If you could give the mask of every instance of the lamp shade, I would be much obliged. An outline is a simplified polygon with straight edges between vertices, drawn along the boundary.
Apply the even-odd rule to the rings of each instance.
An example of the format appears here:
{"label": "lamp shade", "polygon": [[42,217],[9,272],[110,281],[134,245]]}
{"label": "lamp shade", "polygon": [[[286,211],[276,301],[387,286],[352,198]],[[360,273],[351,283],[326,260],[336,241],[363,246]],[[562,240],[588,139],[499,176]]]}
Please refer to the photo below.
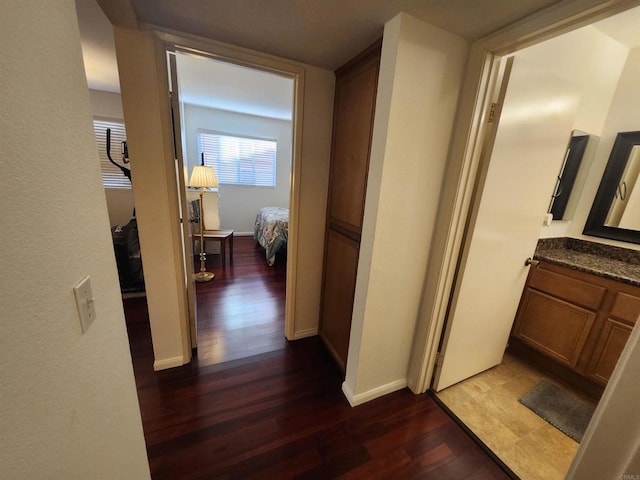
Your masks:
{"label": "lamp shade", "polygon": [[204,188],[213,187],[218,187],[218,181],[215,172],[213,168],[209,166],[197,165],[193,169],[189,184],[190,187],[200,187]]}

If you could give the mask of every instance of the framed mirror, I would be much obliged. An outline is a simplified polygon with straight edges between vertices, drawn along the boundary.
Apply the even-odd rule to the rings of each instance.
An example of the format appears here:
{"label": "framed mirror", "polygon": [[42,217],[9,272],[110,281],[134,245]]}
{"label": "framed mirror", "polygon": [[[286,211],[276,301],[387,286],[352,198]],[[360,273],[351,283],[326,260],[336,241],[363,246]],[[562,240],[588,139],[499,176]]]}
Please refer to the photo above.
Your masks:
{"label": "framed mirror", "polygon": [[583,234],[638,244],[640,244],[640,182],[638,178],[640,174],[640,131],[618,133],[593,204],[584,229]]}
{"label": "framed mirror", "polygon": [[560,171],[557,177],[555,186],[547,213],[552,213],[554,221],[570,220],[574,213],[591,164],[599,138],[582,131],[574,130],[570,139]]}

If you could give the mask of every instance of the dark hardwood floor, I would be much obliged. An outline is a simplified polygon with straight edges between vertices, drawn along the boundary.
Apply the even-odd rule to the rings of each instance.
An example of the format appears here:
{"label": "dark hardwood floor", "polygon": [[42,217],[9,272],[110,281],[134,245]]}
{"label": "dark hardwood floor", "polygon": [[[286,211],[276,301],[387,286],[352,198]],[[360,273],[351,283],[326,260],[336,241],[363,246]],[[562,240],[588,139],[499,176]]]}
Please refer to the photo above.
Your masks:
{"label": "dark hardwood floor", "polygon": [[153,356],[145,298],[126,299],[124,304],[150,467],[153,479],[369,479],[502,479],[508,477],[428,395],[413,395],[407,388],[352,409],[341,392],[342,377],[318,337],[291,342],[284,341],[284,261],[271,268],[265,265],[264,254],[249,238],[237,238],[233,265],[222,270],[215,255],[208,261],[208,268],[217,274],[212,283],[197,285],[200,343],[192,364],[159,372],[153,372]]}

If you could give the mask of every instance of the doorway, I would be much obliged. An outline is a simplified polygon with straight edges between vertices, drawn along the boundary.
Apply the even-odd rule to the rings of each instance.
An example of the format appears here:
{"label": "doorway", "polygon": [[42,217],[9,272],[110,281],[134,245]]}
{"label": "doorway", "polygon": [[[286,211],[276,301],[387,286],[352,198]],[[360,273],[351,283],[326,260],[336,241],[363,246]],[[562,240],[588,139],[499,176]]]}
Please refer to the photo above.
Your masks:
{"label": "doorway", "polygon": [[[594,24],[522,50],[515,53],[516,65],[519,58],[525,58],[534,62],[538,62],[539,66],[553,70],[571,82],[572,80],[566,73],[575,73],[581,78],[577,81],[573,80],[586,98],[587,108],[584,100],[579,104],[574,122],[566,132],[567,141],[571,134],[571,129],[580,129],[579,124],[592,133],[600,135],[605,139],[611,136],[613,132],[622,128],[618,120],[615,126],[611,125],[612,119],[611,106],[614,98],[620,95],[619,80],[634,57],[631,52],[638,47],[614,45],[618,40],[611,39],[606,31],[599,30],[598,25]],[[491,420],[484,417],[484,425],[499,418],[504,412],[508,412],[510,407],[496,407],[498,397],[506,395],[505,389],[517,391],[517,381],[522,385],[522,377],[535,378],[541,378],[539,373],[532,373],[528,366],[508,357],[500,364],[506,341],[507,335],[497,343],[502,343],[502,352],[499,352],[499,360],[488,367],[497,366],[489,370],[487,366],[481,367],[470,375],[478,374],[468,380],[464,380],[468,375],[462,374],[448,383],[458,383],[454,388],[461,387],[457,391],[444,389],[441,395],[443,399],[447,399],[451,405],[457,405],[462,411],[474,404],[478,408],[483,402],[478,399],[484,400],[485,406],[489,405],[488,410],[483,411],[480,415],[485,415],[493,409]],[[562,236],[581,237],[582,229],[597,187],[611,144],[604,141],[597,150],[594,166],[591,170],[591,175],[586,181],[581,197],[578,208],[573,218],[551,224],[547,227],[542,227],[544,215],[544,209],[540,213],[540,224],[538,236],[532,240],[535,249],[535,242],[540,238]],[[557,478],[564,478],[572,457],[577,448],[563,448],[549,440],[548,444],[543,442],[540,448],[548,450],[546,454],[557,455],[562,451],[568,452],[569,461],[561,462],[564,467],[558,468]],[[525,440],[525,436],[537,429],[532,429],[521,437],[517,439],[517,432],[507,429],[505,436],[512,435],[515,439],[514,444],[520,443],[516,446],[511,445],[511,452],[517,450],[518,454],[511,457],[522,459],[523,445],[528,442],[532,444],[541,444],[541,441],[531,442],[531,437]],[[589,87],[585,81],[595,80],[594,76],[599,74],[607,75],[611,77],[599,85],[609,85],[608,93],[604,91],[587,95]],[[510,314],[506,314],[507,319],[506,331],[508,335],[515,313],[519,299],[519,293],[511,293],[508,299]],[[543,474],[542,465],[534,466],[526,475],[522,470],[515,471],[524,478],[536,478],[537,473],[542,478],[554,478],[550,473]],[[580,66],[586,70],[578,74],[578,70],[570,71],[571,62],[588,51],[593,57],[592,62],[582,61]],[[521,167],[520,173],[524,176],[519,178],[506,176],[500,180],[506,182],[522,181],[523,188],[528,188],[526,184],[527,176],[527,169]],[[460,274],[458,281],[458,287],[453,302],[460,301],[461,297],[461,292],[459,288],[465,281],[469,282],[474,277],[468,277],[466,272]],[[602,55],[604,43],[612,47],[606,59],[610,68],[602,69]],[[475,273],[484,273],[485,282],[497,270],[490,268],[480,270],[476,268]],[[553,192],[555,177],[550,175],[548,185],[541,186],[550,193],[547,200]],[[481,180],[485,186],[490,185],[489,179],[491,175],[492,163],[483,174],[487,176]],[[467,401],[461,399],[466,395],[471,399],[474,390],[481,396],[461,407]],[[580,39],[580,48],[570,52],[569,44]],[[481,202],[485,201],[485,194],[498,195],[496,187],[491,190],[483,192]],[[631,11],[620,15],[619,19],[631,19],[635,12]],[[520,422],[519,427],[513,427],[524,431],[522,425],[528,422],[523,417],[529,414],[525,413],[521,419],[515,419]],[[473,224],[474,219],[469,227],[467,238],[477,233]],[[435,390],[440,390],[450,385],[438,384],[438,374],[436,374]],[[474,253],[469,251],[469,243],[463,261],[467,262]],[[499,436],[498,430],[494,428],[493,436],[489,441],[497,441]],[[530,104],[537,108],[544,105],[544,99]],[[475,305],[466,305],[477,312],[482,310]],[[481,343],[477,336],[468,344]],[[560,169],[562,158],[558,158],[556,172]],[[466,358],[458,361],[468,364],[474,362]],[[447,362],[447,356],[450,352],[444,349],[444,362]],[[516,374],[518,379],[513,378],[508,375],[509,371]],[[480,232],[491,236],[491,229]],[[501,388],[497,391],[489,391],[496,385]],[[623,48],[626,50],[613,53],[616,48]],[[513,162],[517,162],[518,155],[513,155]],[[548,62],[559,61],[555,67]],[[523,283],[516,289],[521,293]],[[588,71],[592,64],[595,73]],[[534,254],[533,249],[529,247],[530,255]],[[522,393],[518,393],[515,399],[517,406],[517,399]],[[450,336],[452,330],[450,324],[448,332]],[[593,50],[584,50],[587,45]],[[595,106],[595,101],[600,103],[599,107]],[[498,268],[498,275],[504,275]],[[456,323],[456,317],[449,316]],[[510,199],[501,199],[506,203]],[[486,372],[477,374],[482,369]],[[445,335],[445,345],[448,340]],[[478,388],[485,391],[478,392]],[[591,39],[585,42],[586,37]],[[473,424],[473,419],[468,421]],[[521,464],[517,468],[523,468]]]}
{"label": "doorway", "polygon": [[[176,47],[170,55],[173,112],[176,150],[179,191],[184,192],[181,207],[183,222],[186,256],[194,246],[194,263],[185,258],[185,271],[209,270],[215,275],[213,281],[194,284],[189,272],[185,277],[190,314],[192,346],[197,347],[199,364],[219,363],[283,347],[285,339],[285,287],[288,264],[287,238],[292,195],[295,77],[184,50]],[[280,248],[275,250],[255,229],[257,214],[266,210],[270,212],[277,209],[281,217],[271,227]],[[192,173],[199,164],[214,169],[218,187],[202,189],[192,187]],[[200,241],[198,234],[201,224],[207,232],[226,232],[226,239],[221,242]]]}

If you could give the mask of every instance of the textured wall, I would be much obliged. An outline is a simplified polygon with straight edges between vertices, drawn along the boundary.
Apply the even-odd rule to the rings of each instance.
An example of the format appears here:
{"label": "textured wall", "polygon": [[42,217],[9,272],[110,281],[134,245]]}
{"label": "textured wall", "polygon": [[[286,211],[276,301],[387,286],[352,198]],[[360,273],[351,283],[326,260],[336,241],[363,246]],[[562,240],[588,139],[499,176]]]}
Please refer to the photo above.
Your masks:
{"label": "textured wall", "polygon": [[[0,114],[0,155],[2,166],[0,181],[1,240],[0,261],[2,276],[0,282],[0,375],[3,383],[0,398],[0,468],[2,478],[105,479],[136,479],[150,478],[114,258],[96,148],[93,138],[89,97],[84,75],[76,15],[73,0],[6,3],[0,18],[2,36]],[[86,275],[91,275],[97,316],[87,333],[82,334],[71,287]]]}
{"label": "textured wall", "polygon": [[454,117],[469,46],[462,38],[401,13],[385,26],[368,183],[345,388],[357,403],[405,386],[407,368],[423,285]]}

